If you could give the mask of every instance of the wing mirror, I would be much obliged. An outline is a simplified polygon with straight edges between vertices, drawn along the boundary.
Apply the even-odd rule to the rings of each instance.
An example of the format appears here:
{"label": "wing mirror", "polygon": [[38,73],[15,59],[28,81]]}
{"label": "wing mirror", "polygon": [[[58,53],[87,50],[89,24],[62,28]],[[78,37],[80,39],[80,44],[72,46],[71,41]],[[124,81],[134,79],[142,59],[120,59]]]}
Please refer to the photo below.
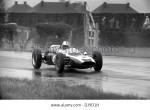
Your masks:
{"label": "wing mirror", "polygon": [[87,52],[84,52],[85,57],[87,54]]}

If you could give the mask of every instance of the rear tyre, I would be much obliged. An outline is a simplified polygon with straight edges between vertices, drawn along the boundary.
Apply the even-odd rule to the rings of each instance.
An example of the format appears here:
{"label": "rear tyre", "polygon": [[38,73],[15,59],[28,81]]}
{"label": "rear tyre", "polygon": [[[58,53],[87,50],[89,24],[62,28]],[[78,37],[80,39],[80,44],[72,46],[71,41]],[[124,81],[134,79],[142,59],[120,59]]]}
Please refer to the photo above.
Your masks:
{"label": "rear tyre", "polygon": [[96,50],[93,54],[93,59],[94,59],[96,63],[94,67],[95,71],[100,71],[101,70],[103,65],[103,61],[101,53],[97,51]]}
{"label": "rear tyre", "polygon": [[56,60],[55,64],[56,68],[58,74],[62,74],[64,70],[65,64],[65,57],[62,53],[58,53],[56,56]]}
{"label": "rear tyre", "polygon": [[40,50],[37,49],[33,51],[32,56],[32,64],[35,69],[39,69],[41,67],[42,61],[42,54]]}

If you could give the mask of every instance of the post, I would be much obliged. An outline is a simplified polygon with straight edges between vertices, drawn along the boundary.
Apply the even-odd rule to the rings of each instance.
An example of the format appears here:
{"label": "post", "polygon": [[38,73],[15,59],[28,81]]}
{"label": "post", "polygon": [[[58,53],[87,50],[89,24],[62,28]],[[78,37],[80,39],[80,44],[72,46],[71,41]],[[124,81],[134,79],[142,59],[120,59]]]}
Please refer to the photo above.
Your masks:
{"label": "post", "polygon": [[98,23],[96,23],[96,27],[94,32],[94,36],[93,47],[97,48],[98,50],[99,42],[99,27]]}
{"label": "post", "polygon": [[69,41],[71,47],[72,45],[72,31],[70,31],[69,36]]}
{"label": "post", "polygon": [[26,30],[26,40],[30,39],[29,38],[29,32],[30,31]]}
{"label": "post", "polygon": [[86,7],[87,3],[85,1],[84,3],[84,46],[85,48],[88,47],[88,38],[89,40],[88,33],[88,26],[86,12]]}

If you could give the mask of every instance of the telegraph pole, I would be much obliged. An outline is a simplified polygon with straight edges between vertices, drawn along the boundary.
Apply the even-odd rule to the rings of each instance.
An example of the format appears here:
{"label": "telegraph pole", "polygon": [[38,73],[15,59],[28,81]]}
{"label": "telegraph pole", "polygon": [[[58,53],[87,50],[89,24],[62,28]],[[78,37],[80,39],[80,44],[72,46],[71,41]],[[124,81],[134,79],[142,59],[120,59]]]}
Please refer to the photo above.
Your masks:
{"label": "telegraph pole", "polygon": [[93,47],[97,49],[98,50],[99,35],[99,28],[98,23],[95,23],[94,19],[90,11],[87,12],[86,6],[87,8],[87,4],[88,3],[84,2],[84,48],[86,48],[89,53],[92,53],[93,49]]}
{"label": "telegraph pole", "polygon": [[88,47],[88,28],[87,17],[86,12],[87,14],[86,10],[87,12],[86,7],[87,4],[88,3],[84,2],[84,46],[85,48]]}

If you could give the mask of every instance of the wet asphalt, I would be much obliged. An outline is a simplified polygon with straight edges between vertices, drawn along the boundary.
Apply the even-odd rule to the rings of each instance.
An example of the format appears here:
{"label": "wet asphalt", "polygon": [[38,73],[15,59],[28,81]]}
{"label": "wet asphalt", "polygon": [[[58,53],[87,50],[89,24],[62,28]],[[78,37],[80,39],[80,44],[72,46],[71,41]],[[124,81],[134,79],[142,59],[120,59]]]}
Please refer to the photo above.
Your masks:
{"label": "wet asphalt", "polygon": [[150,59],[146,58],[139,58],[125,57],[107,56],[103,56],[103,63],[104,61],[103,67],[101,72],[95,72],[94,69],[85,69],[81,70],[77,69],[65,69],[63,77],[59,77],[55,69],[55,66],[51,66],[44,64],[43,63],[41,67],[39,70],[35,70],[32,65],[31,54],[32,53],[26,52],[22,52],[4,51],[0,51],[0,77],[7,77],[32,80],[37,79],[35,80],[40,80],[44,81],[45,80],[64,81],[67,85],[71,86],[78,85],[82,85],[84,84],[88,86],[98,90],[102,90],[106,92],[120,93],[123,94],[133,94],[142,97],[150,99]]}

